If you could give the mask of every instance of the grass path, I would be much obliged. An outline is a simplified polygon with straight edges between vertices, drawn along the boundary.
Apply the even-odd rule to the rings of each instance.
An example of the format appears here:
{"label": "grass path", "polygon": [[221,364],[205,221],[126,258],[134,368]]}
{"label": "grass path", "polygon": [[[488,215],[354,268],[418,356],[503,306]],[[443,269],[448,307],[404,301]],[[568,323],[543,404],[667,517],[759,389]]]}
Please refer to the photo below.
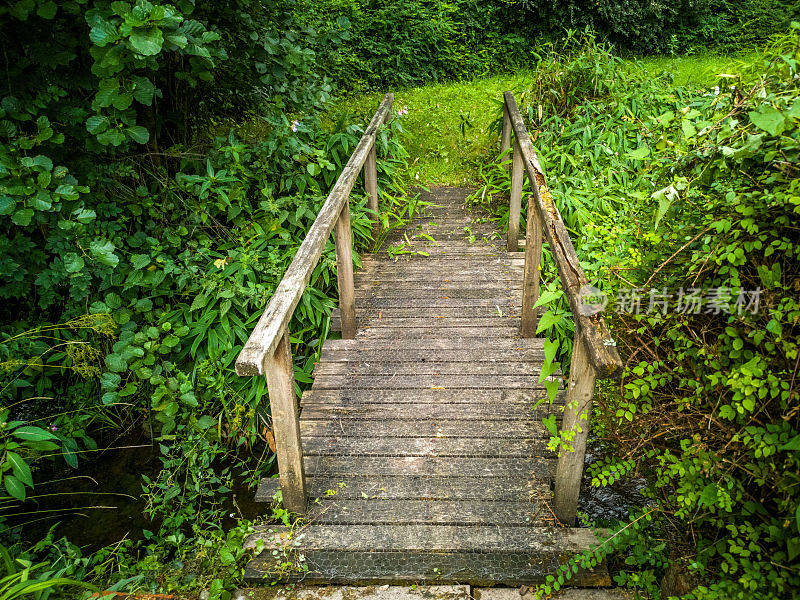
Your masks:
{"label": "grass path", "polygon": [[[395,91],[395,110],[408,109],[405,125],[408,136],[405,143],[410,156],[409,178],[426,186],[443,185],[468,185],[476,183],[477,165],[491,157],[491,153],[499,138],[499,131],[492,128],[501,115],[501,97],[503,91],[512,90],[519,96],[529,88],[532,76],[532,71],[522,71],[512,74],[502,74],[465,81],[438,83]],[[641,71],[653,77],[672,72],[676,85],[697,87],[713,83],[715,75],[722,72],[738,73],[757,61],[761,55],[756,51],[736,58],[711,55],[680,57],[654,57],[628,62],[628,69]],[[382,97],[383,92],[373,92],[361,96],[340,100],[333,109],[332,116],[350,112],[358,112],[371,115]]]}

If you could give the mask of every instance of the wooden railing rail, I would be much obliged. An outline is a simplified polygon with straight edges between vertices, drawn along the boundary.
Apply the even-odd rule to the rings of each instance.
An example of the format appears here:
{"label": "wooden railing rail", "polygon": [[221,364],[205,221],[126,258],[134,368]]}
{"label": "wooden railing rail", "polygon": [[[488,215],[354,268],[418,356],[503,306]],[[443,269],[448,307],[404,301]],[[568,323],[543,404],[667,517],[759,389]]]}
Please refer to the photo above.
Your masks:
{"label": "wooden railing rail", "polygon": [[332,232],[335,239],[342,338],[354,338],[356,330],[351,227],[349,207],[349,195],[363,166],[368,207],[378,214],[377,166],[375,142],[379,126],[390,118],[394,94],[387,94],[381,103],[276,289],[268,305],[236,360],[236,373],[241,376],[266,375],[269,395],[281,487],[285,507],[292,512],[305,513],[307,503],[295,384],[288,325]]}
{"label": "wooden railing rail", "polygon": [[513,155],[511,169],[511,190],[507,244],[508,251],[517,251],[523,178],[526,172],[531,183],[531,196],[528,202],[521,326],[521,336],[534,337],[538,319],[537,310],[533,308],[539,296],[539,270],[543,238],[547,240],[575,321],[576,328],[562,426],[564,432],[574,432],[571,442],[573,450],[562,448],[559,453],[555,477],[554,513],[562,523],[572,525],[575,520],[591,412],[595,380],[619,376],[622,370],[622,363],[603,317],[586,299],[591,291],[567,230],[548,188],[544,174],[512,92],[504,92],[503,128],[501,138],[501,153],[511,148],[513,134]]}

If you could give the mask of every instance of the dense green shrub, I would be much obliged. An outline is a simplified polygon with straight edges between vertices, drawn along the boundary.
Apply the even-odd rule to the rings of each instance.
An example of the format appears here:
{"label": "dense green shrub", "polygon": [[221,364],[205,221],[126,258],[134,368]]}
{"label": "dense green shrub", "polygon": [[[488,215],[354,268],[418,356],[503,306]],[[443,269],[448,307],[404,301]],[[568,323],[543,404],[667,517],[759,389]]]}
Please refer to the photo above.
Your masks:
{"label": "dense green shrub", "polygon": [[[793,30],[750,75],[750,82],[724,76],[701,91],[671,87],[667,80],[646,80],[617,68],[609,51],[587,39],[569,54],[541,64],[523,104],[556,201],[570,229],[589,278],[609,295],[614,334],[626,363],[624,378],[601,388],[594,429],[614,451],[590,469],[593,485],[602,486],[623,478],[638,476],[647,479],[646,508],[638,509],[596,551],[575,560],[548,579],[545,592],[570,580],[572,564],[589,566],[616,550],[619,566],[614,575],[618,583],[645,590],[655,597],[687,593],[694,598],[789,598],[800,585],[800,421],[797,384],[800,265],[796,224],[800,215],[800,86],[800,23]],[[539,328],[566,348],[575,328],[562,296],[552,293]],[[560,72],[562,87],[554,99],[547,83]],[[696,312],[687,301],[695,288],[703,303]],[[545,260],[545,282],[557,279],[551,260]],[[641,293],[638,315],[632,290]],[[758,309],[752,303],[754,290],[760,290]],[[684,581],[683,591],[667,582]]]}

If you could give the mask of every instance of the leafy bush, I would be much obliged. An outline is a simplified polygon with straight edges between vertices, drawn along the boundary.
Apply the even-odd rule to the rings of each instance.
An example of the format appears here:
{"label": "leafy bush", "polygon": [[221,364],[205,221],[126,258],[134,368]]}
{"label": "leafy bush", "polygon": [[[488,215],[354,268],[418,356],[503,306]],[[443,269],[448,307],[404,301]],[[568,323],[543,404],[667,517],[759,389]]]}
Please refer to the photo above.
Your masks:
{"label": "leafy bush", "polygon": [[[599,548],[576,559],[547,580],[546,593],[570,580],[573,566],[590,566],[616,551],[616,582],[662,597],[687,594],[694,598],[785,598],[800,585],[800,496],[798,492],[800,432],[796,378],[800,275],[795,227],[800,211],[798,160],[800,151],[800,92],[797,75],[800,57],[800,24],[770,52],[767,63],[748,75],[749,79],[724,77],[701,90],[670,88],[667,81],[643,80],[614,67],[614,58],[595,59],[608,51],[586,39],[571,55],[549,64],[564,75],[558,103],[548,102],[551,91],[538,83],[548,74],[538,73],[523,105],[556,201],[571,231],[588,276],[610,296],[615,336],[627,365],[623,381],[601,387],[594,429],[616,450],[590,469],[594,485],[602,486],[625,477],[644,476],[648,483],[645,508],[636,509],[628,522],[617,524]],[[551,295],[543,329],[562,344],[572,335],[559,296]],[[600,95],[583,75],[595,64],[606,89]],[[691,287],[706,297],[698,311],[687,310]],[[641,314],[635,314],[631,290],[641,290]],[[545,261],[545,281],[555,278],[551,262]],[[756,312],[752,291],[761,289]]]}

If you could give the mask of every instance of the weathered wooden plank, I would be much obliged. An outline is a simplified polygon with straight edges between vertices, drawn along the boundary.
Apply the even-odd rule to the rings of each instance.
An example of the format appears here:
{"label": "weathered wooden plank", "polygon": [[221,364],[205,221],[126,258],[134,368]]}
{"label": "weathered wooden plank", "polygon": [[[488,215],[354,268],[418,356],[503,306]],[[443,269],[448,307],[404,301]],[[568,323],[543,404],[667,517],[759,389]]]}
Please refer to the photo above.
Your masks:
{"label": "weathered wooden plank", "polygon": [[571,556],[597,542],[595,535],[588,529],[579,528],[537,527],[455,526],[409,525],[383,525],[379,527],[340,525],[311,525],[303,530],[304,536],[292,535],[289,531],[273,533],[267,528],[259,527],[246,543],[246,547],[253,547],[258,539],[262,540],[267,547],[289,548],[296,547],[304,550],[377,551],[432,552],[465,551],[497,552],[511,554],[544,552],[549,554],[556,548],[565,555]]}
{"label": "weathered wooden plank", "polygon": [[499,410],[508,409],[514,411],[517,417],[524,417],[524,410],[515,405],[538,402],[547,397],[543,385],[538,384],[524,389],[487,388],[479,390],[426,389],[422,390],[367,390],[353,389],[348,386],[338,390],[311,389],[304,392],[301,399],[301,405],[305,406],[316,403],[325,406],[333,406],[340,402],[348,404],[386,403],[393,404],[407,403],[412,404],[430,404],[444,406],[450,404],[466,404],[463,410],[468,410],[470,405],[476,407],[485,406],[494,406]]}
{"label": "weathered wooden plank", "polygon": [[306,508],[306,495],[303,464],[303,455],[297,411],[298,406],[295,391],[294,367],[290,349],[289,332],[285,328],[275,352],[266,358],[266,372],[280,480],[286,508],[292,512],[303,513]]}
{"label": "weathered wooden plank", "polygon": [[582,300],[588,281],[584,273],[565,225],[549,191],[543,171],[534,150],[528,133],[512,92],[504,92],[504,100],[518,144],[524,160],[525,167],[531,182],[532,195],[554,260],[557,267],[564,291],[568,299],[578,331],[586,343],[587,353],[599,378],[604,378],[621,375],[623,365],[602,314],[592,314]]}
{"label": "weathered wooden plank", "polygon": [[[443,362],[472,362],[495,361],[498,356],[498,350],[486,348],[472,348],[461,351],[455,349],[437,350],[399,349],[382,347],[355,351],[323,349],[320,360],[321,362],[362,363],[373,363],[379,361],[404,362],[414,362],[439,360]],[[508,356],[502,357],[508,362],[522,363],[527,362],[534,362],[541,364],[544,359],[543,350],[538,349],[520,350],[514,347]]]}
{"label": "weathered wooden plank", "polygon": [[571,361],[569,382],[566,392],[564,415],[561,430],[567,432],[575,432],[571,442],[572,450],[560,449],[555,480],[555,513],[561,522],[570,526],[574,524],[581,484],[586,446],[589,431],[592,406],[592,399],[595,383],[595,372],[588,355],[585,342],[581,338],[576,338]]}
{"label": "weathered wooden plank", "polygon": [[378,361],[353,363],[321,361],[314,370],[314,377],[320,377],[326,375],[347,375],[357,378],[363,376],[381,376],[389,378],[399,375],[413,376],[450,375],[458,377],[465,375],[513,376],[520,375],[538,377],[541,372],[541,362],[531,362],[491,360],[482,362],[468,361],[456,361],[450,362],[434,360],[438,357],[432,356],[432,360],[422,360],[417,362],[405,361],[392,361],[384,360]]}
{"label": "weathered wooden plank", "polygon": [[363,328],[416,328],[423,328],[435,332],[441,325],[446,324],[448,328],[478,328],[491,329],[503,327],[516,328],[519,324],[519,318],[511,315],[501,317],[496,315],[482,318],[460,318],[439,316],[423,317],[413,317],[373,316],[368,318],[363,316],[359,318],[359,322]]}
{"label": "weathered wooden plank", "polygon": [[543,438],[491,438],[421,437],[393,438],[347,437],[343,436],[327,437],[312,436],[303,439],[304,459],[314,456],[393,457],[413,457],[512,458],[545,457],[556,458],[556,454],[547,450],[547,440]]}
{"label": "weathered wooden plank", "polygon": [[409,340],[418,338],[422,339],[436,336],[441,339],[447,338],[454,339],[463,339],[466,344],[476,342],[475,338],[482,339],[489,339],[494,336],[512,337],[518,334],[518,326],[499,326],[491,328],[481,327],[443,327],[432,330],[428,327],[406,327],[402,328],[394,327],[374,327],[364,326],[360,331],[361,339],[367,340],[374,339],[392,340],[403,337]]}
{"label": "weathered wooden plank", "polygon": [[[375,213],[371,218],[373,221],[373,230],[375,230],[379,224],[378,207],[377,165],[377,153],[374,141],[367,155],[364,166],[364,175],[365,191],[368,197],[368,208]],[[389,117],[388,112],[384,121]]]}
{"label": "weathered wooden plank", "polygon": [[336,252],[338,292],[339,290],[340,330],[343,338],[351,339],[355,336],[356,330],[355,301],[351,227],[349,205],[349,201],[345,201],[339,217],[334,225],[334,233]]}
{"label": "weathered wooden plank", "polygon": [[536,335],[539,309],[534,307],[539,298],[540,274],[540,266],[542,250],[542,232],[541,221],[531,201],[528,206],[524,270],[522,300],[522,312],[520,334],[524,337],[532,337]]}
{"label": "weathered wooden plank", "polygon": [[[422,422],[437,419],[445,419],[462,422],[478,419],[486,422],[495,421],[506,423],[515,421],[520,418],[519,406],[507,407],[493,407],[490,403],[474,404],[434,404],[381,402],[370,404],[341,404],[337,405],[313,404],[304,404],[301,418],[301,422],[312,420],[321,420],[325,421],[351,419],[379,421],[383,420],[418,421]],[[549,405],[544,397],[540,404],[533,403],[529,408],[527,414],[532,418],[540,419],[553,414],[560,417],[564,403]]]}
{"label": "weathered wooden plank", "polygon": [[337,496],[326,500],[325,503],[310,507],[308,519],[315,524],[348,525],[476,525],[533,527],[555,523],[548,504],[549,500],[517,502],[498,502],[482,500],[387,500],[367,498],[343,499]]}
{"label": "weathered wooden plank", "polygon": [[[509,217],[506,247],[509,252],[516,252],[518,243],[521,206],[521,202],[523,179],[523,160],[518,140],[514,140],[513,147],[510,196],[509,205]],[[508,114],[508,110],[504,110],[504,115]]]}
{"label": "weathered wooden plank", "polygon": [[523,374],[509,375],[495,375],[489,378],[485,375],[461,374],[455,376],[449,373],[436,374],[432,373],[420,375],[396,374],[388,378],[383,375],[346,375],[324,374],[316,377],[312,389],[340,389],[344,388],[359,389],[427,389],[435,388],[450,389],[477,389],[502,387],[506,389],[530,389],[538,384],[538,375],[527,375]]}
{"label": "weathered wooden plank", "polygon": [[[454,302],[442,307],[430,307],[426,306],[414,307],[392,307],[388,310],[381,310],[370,307],[357,307],[358,311],[362,318],[366,317],[383,318],[473,318],[517,316],[522,307],[510,300],[506,300],[503,304],[494,304],[483,302],[477,305],[471,302],[465,302],[461,305]],[[338,308],[331,312],[331,320],[338,320],[339,316]]]}
{"label": "weathered wooden plank", "polygon": [[297,251],[293,260],[276,289],[269,303],[237,359],[236,370],[239,375],[263,375],[266,360],[274,353],[324,249],[325,244],[331,233],[373,143],[379,126],[391,109],[393,94],[387,94],[343,170],[337,182]]}
{"label": "weathered wooden plank", "polygon": [[361,419],[341,418],[326,420],[300,420],[301,437],[307,441],[312,437],[347,437],[405,439],[414,437],[459,438],[520,439],[549,438],[549,434],[540,420],[529,418],[521,408],[519,419],[503,422],[491,421],[481,422],[475,421],[467,422],[436,418],[426,421],[415,420],[365,421]]}
{"label": "weathered wooden plank", "polygon": [[551,476],[554,469],[554,460],[546,457],[512,458],[496,458],[412,456],[367,457],[354,456],[306,456],[306,473],[317,475],[371,475],[377,477],[420,475],[435,477],[445,477],[469,475],[475,477],[535,477],[542,480]]}

